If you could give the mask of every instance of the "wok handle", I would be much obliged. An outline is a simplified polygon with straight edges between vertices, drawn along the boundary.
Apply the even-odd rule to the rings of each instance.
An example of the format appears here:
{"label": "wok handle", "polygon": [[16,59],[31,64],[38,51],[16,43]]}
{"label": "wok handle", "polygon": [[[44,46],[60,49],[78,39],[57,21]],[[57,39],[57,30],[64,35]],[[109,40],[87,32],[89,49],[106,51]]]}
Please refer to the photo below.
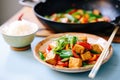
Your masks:
{"label": "wok handle", "polygon": [[19,4],[26,6],[33,7],[38,3],[41,2],[45,2],[47,0],[19,0]]}
{"label": "wok handle", "polygon": [[120,27],[120,16],[119,16],[117,17],[116,18],[116,19],[111,22],[113,23],[111,24],[116,25]]}

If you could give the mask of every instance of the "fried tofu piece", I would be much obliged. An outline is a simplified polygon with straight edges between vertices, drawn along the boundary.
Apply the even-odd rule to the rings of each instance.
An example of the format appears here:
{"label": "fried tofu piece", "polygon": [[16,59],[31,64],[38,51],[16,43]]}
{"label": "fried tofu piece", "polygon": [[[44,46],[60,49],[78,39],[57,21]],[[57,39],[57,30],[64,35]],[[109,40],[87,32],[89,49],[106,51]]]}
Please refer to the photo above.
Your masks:
{"label": "fried tofu piece", "polygon": [[92,58],[92,56],[90,52],[91,51],[88,51],[83,54],[81,54],[81,57],[83,61],[90,60],[88,59]]}
{"label": "fried tofu piece", "polygon": [[79,36],[78,39],[80,41],[87,42],[87,36]]}
{"label": "fried tofu piece", "polygon": [[69,62],[69,68],[78,68],[82,66],[82,60],[79,58],[70,57]]}
{"label": "fried tofu piece", "polygon": [[73,49],[76,53],[78,53],[82,54],[84,52],[85,48],[83,46],[76,44],[75,45]]}
{"label": "fried tofu piece", "polygon": [[96,51],[97,53],[101,53],[103,49],[101,45],[97,44],[93,44],[92,46],[92,50]]}
{"label": "fried tofu piece", "polygon": [[49,51],[51,52],[47,53],[45,61],[50,64],[55,65],[57,62],[56,57],[58,56],[52,52],[54,51]]}

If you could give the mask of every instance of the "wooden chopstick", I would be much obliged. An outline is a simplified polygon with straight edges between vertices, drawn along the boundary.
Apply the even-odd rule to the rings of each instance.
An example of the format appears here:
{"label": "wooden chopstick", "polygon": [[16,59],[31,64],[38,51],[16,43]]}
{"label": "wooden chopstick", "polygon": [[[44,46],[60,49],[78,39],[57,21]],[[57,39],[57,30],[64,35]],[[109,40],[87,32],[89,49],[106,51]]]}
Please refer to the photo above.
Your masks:
{"label": "wooden chopstick", "polygon": [[102,63],[102,62],[106,55],[110,54],[107,52],[110,45],[115,35],[119,28],[119,26],[115,26],[115,28],[112,33],[108,41],[107,42],[106,46],[105,47],[97,61],[91,71],[88,76],[90,78],[94,78],[96,75]]}

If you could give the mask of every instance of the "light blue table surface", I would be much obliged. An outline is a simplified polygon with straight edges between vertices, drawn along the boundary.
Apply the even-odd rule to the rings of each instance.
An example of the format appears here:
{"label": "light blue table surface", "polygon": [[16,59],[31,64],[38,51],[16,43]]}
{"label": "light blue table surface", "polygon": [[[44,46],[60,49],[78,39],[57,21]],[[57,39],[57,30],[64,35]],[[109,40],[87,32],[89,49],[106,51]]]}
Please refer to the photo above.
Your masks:
{"label": "light blue table surface", "polygon": [[[88,72],[80,73],[64,73],[56,71],[55,71],[40,63],[33,57],[33,49],[37,43],[43,39],[45,38],[39,37],[35,37],[35,38],[31,45],[31,49],[30,49],[26,51],[13,51],[9,46],[4,40],[0,34],[0,80],[93,80],[89,78],[88,79],[89,70]],[[113,55],[108,62],[101,66],[101,67],[96,76],[94,80],[120,80],[120,44],[118,43],[112,43],[112,45],[114,49]]]}

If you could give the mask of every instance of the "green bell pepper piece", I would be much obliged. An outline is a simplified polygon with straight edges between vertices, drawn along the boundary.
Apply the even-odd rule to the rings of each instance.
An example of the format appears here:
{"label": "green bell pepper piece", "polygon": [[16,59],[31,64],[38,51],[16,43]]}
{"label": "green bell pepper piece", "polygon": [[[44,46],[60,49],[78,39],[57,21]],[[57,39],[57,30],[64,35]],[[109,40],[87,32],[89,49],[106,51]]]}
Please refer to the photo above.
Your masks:
{"label": "green bell pepper piece", "polygon": [[94,50],[90,50],[91,53],[96,54],[100,54],[100,53]]}
{"label": "green bell pepper piece", "polygon": [[62,50],[60,53],[60,57],[63,58],[68,58],[72,56],[73,56],[72,51],[70,50]]}
{"label": "green bell pepper piece", "polygon": [[45,60],[45,57],[44,57],[42,52],[39,52],[39,55],[40,59]]}

